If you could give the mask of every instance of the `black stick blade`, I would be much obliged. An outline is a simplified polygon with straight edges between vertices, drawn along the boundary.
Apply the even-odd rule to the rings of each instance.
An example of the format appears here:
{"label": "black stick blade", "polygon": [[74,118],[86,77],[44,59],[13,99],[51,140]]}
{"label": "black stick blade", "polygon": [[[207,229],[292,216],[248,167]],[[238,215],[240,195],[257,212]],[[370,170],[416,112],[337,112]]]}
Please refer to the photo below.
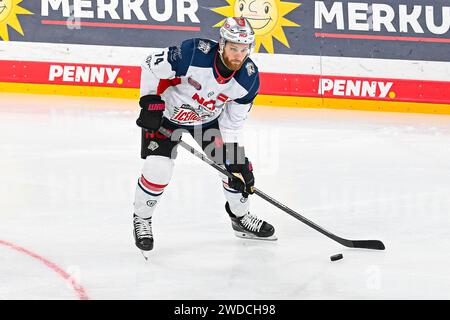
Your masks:
{"label": "black stick blade", "polygon": [[352,243],[354,248],[361,248],[379,250],[385,250],[385,246],[384,245],[381,241],[377,240],[353,240]]}

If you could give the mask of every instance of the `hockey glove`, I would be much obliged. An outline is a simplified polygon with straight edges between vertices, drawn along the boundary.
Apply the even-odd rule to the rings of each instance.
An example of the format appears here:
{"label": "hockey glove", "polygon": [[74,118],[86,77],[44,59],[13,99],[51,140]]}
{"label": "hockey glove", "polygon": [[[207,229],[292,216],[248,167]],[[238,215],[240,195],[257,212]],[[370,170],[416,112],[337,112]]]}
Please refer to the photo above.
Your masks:
{"label": "hockey glove", "polygon": [[234,175],[233,179],[229,178],[228,181],[228,186],[233,189],[241,192],[244,197],[248,197],[248,195],[254,193],[254,184],[255,180],[254,178],[252,165],[248,158],[245,158],[245,163],[241,164],[231,164],[225,163],[225,166],[228,172],[232,173]]}
{"label": "hockey glove", "polygon": [[140,98],[139,104],[141,108],[140,114],[137,120],[136,119],[136,124],[140,127],[151,132],[155,132],[160,128],[162,121],[163,113],[165,109],[165,103],[160,96],[156,95],[147,95]]}

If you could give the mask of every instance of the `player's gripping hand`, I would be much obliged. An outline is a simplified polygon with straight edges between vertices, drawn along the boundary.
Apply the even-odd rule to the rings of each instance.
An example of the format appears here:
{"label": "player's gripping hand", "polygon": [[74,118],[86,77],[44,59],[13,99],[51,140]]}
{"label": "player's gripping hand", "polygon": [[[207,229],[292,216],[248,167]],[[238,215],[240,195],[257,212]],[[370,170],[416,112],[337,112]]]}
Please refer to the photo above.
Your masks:
{"label": "player's gripping hand", "polygon": [[159,95],[147,95],[140,98],[139,104],[141,108],[140,114],[137,120],[136,119],[136,124],[140,127],[151,132],[155,132],[160,128],[165,107],[165,103]]}
{"label": "player's gripping hand", "polygon": [[254,186],[255,180],[254,178],[252,165],[246,156],[245,163],[241,164],[229,164],[225,163],[226,170],[235,175],[233,179],[228,178],[228,186],[231,188],[241,192],[244,197],[248,197],[248,195],[254,193]]}

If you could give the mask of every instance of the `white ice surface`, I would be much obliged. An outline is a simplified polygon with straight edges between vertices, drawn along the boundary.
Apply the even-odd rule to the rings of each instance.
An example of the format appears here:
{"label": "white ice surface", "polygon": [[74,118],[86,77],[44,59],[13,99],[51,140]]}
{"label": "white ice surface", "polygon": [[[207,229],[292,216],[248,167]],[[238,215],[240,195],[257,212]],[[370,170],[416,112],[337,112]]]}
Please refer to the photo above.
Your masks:
{"label": "white ice surface", "polygon": [[[246,127],[247,152],[254,164],[257,187],[331,232],[350,239],[380,239],[386,244],[386,252],[345,248],[257,197],[252,197],[251,211],[275,225],[279,241],[261,242],[235,238],[223,207],[224,199],[217,172],[180,148],[173,178],[154,215],[155,249],[146,263],[134,245],[132,235],[132,205],[135,187],[143,162],[139,157],[140,131],[134,122],[138,112],[135,101],[8,94],[1,93],[0,101],[0,239],[28,249],[61,267],[84,288],[90,299],[445,299],[450,299],[450,116],[327,110],[290,109],[255,106]],[[78,299],[72,285],[39,260],[0,244],[0,299]],[[331,262],[329,256],[343,252],[344,260]]]}

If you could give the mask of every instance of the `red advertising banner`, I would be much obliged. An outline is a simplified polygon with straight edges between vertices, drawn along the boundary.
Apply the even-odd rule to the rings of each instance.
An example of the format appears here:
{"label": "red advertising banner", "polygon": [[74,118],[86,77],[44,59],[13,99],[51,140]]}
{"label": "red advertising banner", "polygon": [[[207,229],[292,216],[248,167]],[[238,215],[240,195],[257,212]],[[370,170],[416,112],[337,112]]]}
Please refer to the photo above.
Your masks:
{"label": "red advertising banner", "polygon": [[[338,98],[368,100],[446,104],[450,104],[450,82],[378,78],[332,76],[322,75],[295,74],[261,73],[261,83],[260,94],[282,96],[326,98]],[[138,89],[140,85],[140,67],[130,66],[58,63],[48,62],[14,61],[0,61],[0,82],[67,85],[124,88]]]}

